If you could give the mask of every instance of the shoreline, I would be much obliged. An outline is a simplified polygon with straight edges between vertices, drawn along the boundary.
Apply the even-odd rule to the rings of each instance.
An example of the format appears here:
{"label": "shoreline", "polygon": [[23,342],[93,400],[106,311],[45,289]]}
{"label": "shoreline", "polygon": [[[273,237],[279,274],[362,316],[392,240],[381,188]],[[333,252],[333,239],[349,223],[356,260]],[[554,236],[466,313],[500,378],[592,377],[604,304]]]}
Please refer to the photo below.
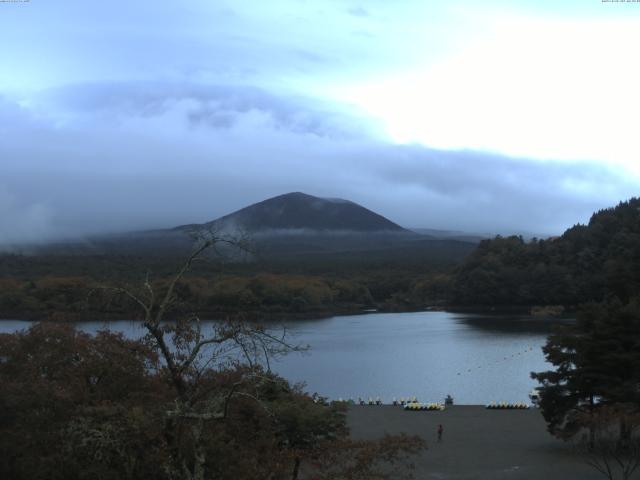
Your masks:
{"label": "shoreline", "polygon": [[[360,306],[296,312],[286,311],[210,311],[204,310],[200,311],[199,317],[204,320],[221,320],[227,318],[239,318],[251,321],[288,321],[319,320],[339,316],[349,316],[382,313],[399,313],[442,312],[468,314],[521,315],[542,320],[561,320],[575,314],[574,309],[567,310],[561,315],[533,315],[530,311],[538,306],[500,306],[429,305],[415,308],[392,308],[381,306]],[[45,321],[68,323],[74,323],[86,321],[129,321],[138,319],[139,312],[133,312],[129,315],[121,312],[108,313],[97,311],[75,312],[24,312],[2,311],[0,315],[0,321],[11,320],[36,322]],[[179,312],[174,317],[188,314],[188,312]]]}

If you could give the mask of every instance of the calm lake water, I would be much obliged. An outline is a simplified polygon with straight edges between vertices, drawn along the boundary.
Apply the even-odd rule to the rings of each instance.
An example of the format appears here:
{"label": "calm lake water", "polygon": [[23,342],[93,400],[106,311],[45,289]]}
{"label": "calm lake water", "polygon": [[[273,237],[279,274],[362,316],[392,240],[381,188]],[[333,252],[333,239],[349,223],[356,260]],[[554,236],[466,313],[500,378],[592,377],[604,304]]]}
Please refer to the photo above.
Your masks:
{"label": "calm lake water", "polygon": [[[387,403],[394,397],[417,396],[420,401],[441,401],[450,393],[458,404],[483,404],[493,401],[527,401],[529,391],[537,385],[529,376],[529,372],[549,369],[540,350],[552,328],[551,322],[512,315],[460,314],[444,312],[416,312],[343,316],[305,321],[292,321],[284,323],[293,341],[310,345],[310,352],[289,355],[271,364],[272,368],[291,381],[307,383],[307,390],[332,398],[380,397]],[[134,322],[121,321],[117,322],[80,322],[76,327],[90,333],[106,327],[123,332],[130,337],[139,337],[143,333],[140,325]],[[29,327],[29,322],[5,320],[0,322],[0,332],[10,332]],[[279,326],[270,322],[274,329]]]}

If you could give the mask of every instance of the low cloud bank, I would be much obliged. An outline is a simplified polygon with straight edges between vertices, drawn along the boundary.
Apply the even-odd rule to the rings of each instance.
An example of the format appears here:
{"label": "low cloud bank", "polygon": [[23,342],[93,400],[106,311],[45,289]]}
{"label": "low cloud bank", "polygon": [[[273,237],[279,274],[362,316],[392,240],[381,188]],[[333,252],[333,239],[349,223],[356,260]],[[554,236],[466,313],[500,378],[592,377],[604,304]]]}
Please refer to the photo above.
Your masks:
{"label": "low cloud bank", "polygon": [[22,244],[38,244],[48,241],[55,228],[52,222],[53,218],[52,211],[47,205],[40,203],[22,203],[2,185],[0,185],[0,246],[5,250],[10,250]]}
{"label": "low cloud bank", "polygon": [[412,145],[395,145],[380,140],[376,126],[345,106],[321,104],[310,99],[287,97],[255,88],[244,87],[129,83],[78,85],[43,93],[26,107],[10,99],[0,99],[0,246],[95,234],[166,227],[208,221],[269,197],[292,191],[353,200],[403,226],[504,233],[525,231],[553,235],[578,222],[585,222],[593,211],[637,194],[640,180],[592,162],[555,162],[513,158],[484,152],[438,150]]}

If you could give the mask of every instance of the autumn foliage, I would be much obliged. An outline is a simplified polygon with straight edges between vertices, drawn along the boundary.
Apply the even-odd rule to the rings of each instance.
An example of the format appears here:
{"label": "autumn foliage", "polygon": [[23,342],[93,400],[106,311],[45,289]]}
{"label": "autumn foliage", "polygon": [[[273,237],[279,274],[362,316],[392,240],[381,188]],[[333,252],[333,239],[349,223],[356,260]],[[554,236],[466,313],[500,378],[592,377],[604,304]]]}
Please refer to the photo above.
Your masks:
{"label": "autumn foliage", "polygon": [[[403,476],[400,467],[392,467],[392,462],[403,459],[425,447],[420,439],[405,436],[391,437],[373,442],[354,441],[349,438],[344,406],[323,401],[258,366],[238,364],[199,369],[196,376],[184,375],[186,397],[178,393],[169,373],[149,340],[134,341],[107,331],[91,336],[65,324],[41,323],[24,332],[0,335],[0,477],[9,479],[168,479],[177,478],[228,479],[333,478],[371,479]],[[190,410],[176,415],[178,404],[189,405]],[[211,407],[213,401],[221,398],[229,401]],[[222,415],[204,416],[208,411],[220,411]],[[197,437],[195,425],[202,427]]]}

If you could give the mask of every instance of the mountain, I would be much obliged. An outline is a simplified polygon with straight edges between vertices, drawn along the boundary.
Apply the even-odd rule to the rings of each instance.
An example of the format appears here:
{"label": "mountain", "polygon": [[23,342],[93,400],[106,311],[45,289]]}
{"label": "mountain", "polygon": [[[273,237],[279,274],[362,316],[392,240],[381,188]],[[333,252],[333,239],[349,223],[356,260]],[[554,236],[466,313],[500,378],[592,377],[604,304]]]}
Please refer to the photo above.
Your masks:
{"label": "mountain", "polygon": [[522,236],[502,237],[482,241],[475,252],[458,268],[454,285],[455,304],[480,305],[565,305],[572,306],[591,301],[601,301],[608,297],[618,297],[625,302],[640,291],[640,198],[633,198],[614,207],[595,212],[587,225],[576,225],[566,230],[563,235],[542,240],[533,239],[527,242]]}
{"label": "mountain", "polygon": [[207,223],[186,225],[172,229],[170,233],[193,234],[210,231],[223,234],[233,234],[247,235],[260,258],[295,264],[320,264],[328,260],[364,264],[384,262],[409,262],[419,260],[438,263],[460,260],[473,249],[472,243],[438,239],[406,229],[386,218],[356,203],[344,199],[322,198],[299,192],[292,192],[259,202]]}
{"label": "mountain", "polygon": [[349,200],[317,197],[299,192],[293,192],[267,199],[206,223],[185,225],[168,229],[99,236],[86,241],[53,245],[40,249],[40,253],[73,255],[78,254],[160,256],[185,256],[192,248],[195,236],[212,232],[222,235],[246,237],[250,242],[254,260],[285,263],[289,265],[312,264],[322,266],[333,262],[366,265],[384,263],[384,265],[448,264],[460,261],[476,247],[472,242],[440,238],[415,232],[404,228],[381,215]]}
{"label": "mountain", "polygon": [[188,225],[176,227],[174,231],[191,231],[199,229],[212,229],[218,231],[240,231],[252,234],[263,234],[268,233],[277,234],[322,232],[326,233],[365,232],[409,233],[408,231],[384,217],[362,206],[348,200],[317,197],[299,192],[293,192],[271,198],[249,206],[213,221],[200,225]]}

